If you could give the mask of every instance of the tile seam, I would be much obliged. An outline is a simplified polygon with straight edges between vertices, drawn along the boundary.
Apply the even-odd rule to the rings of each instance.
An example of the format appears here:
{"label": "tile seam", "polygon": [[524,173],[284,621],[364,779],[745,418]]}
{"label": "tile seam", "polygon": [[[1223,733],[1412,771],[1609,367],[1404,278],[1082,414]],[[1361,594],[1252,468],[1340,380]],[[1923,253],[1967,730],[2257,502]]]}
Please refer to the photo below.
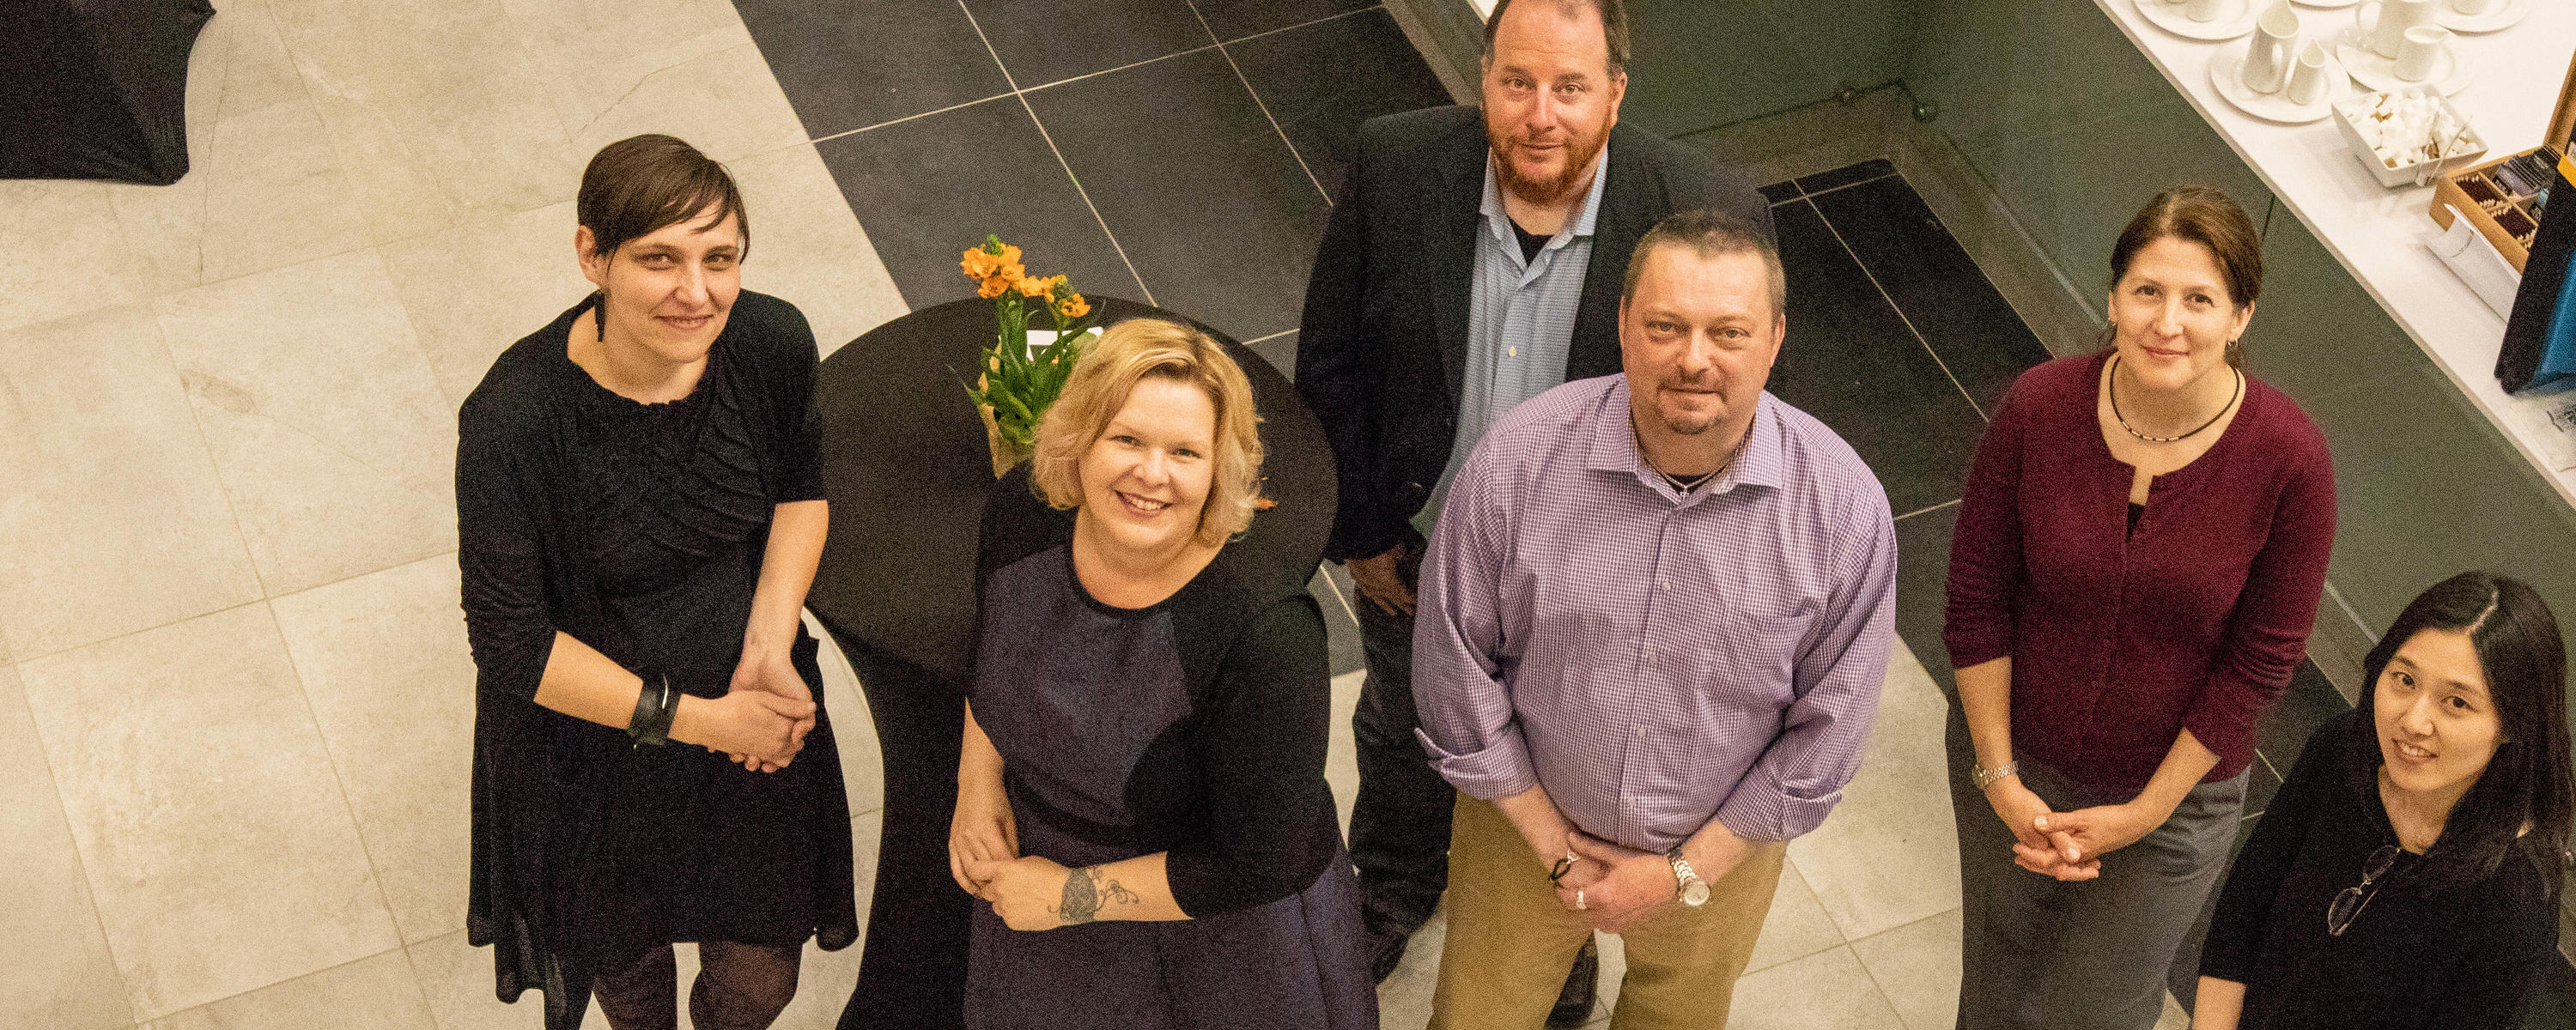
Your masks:
{"label": "tile seam", "polygon": [[1816,214],[1846,253],[1896,314],[1902,323],[1928,354],[1983,423],[1989,420],[1982,408],[1957,379],[1945,362],[1866,263],[1851,246],[1820,207],[1812,203],[1812,197],[1801,197]]}
{"label": "tile seam", "polygon": [[[1223,42],[1219,40],[1215,45],[1217,50],[1282,144],[1323,199],[1328,208],[1333,207],[1330,195],[1294,144],[1286,135],[1283,128],[1233,58]],[[1196,6],[1196,0],[1187,0],[1188,7],[1211,39],[1216,39],[1216,34]]]}

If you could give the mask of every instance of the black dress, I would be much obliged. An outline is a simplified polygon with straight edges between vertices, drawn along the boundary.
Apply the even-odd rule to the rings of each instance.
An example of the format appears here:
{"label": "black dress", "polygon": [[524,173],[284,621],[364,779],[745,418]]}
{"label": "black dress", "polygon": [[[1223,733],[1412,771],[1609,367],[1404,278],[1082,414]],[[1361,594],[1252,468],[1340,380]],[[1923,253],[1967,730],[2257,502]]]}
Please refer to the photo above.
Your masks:
{"label": "black dress", "polygon": [[595,977],[665,943],[713,940],[792,946],[814,936],[827,951],[857,939],[848,806],[812,638],[799,633],[791,658],[818,702],[817,724],[789,768],[764,775],[694,746],[634,747],[623,731],[552,712],[532,700],[559,629],[630,670],[668,676],[675,687],[704,698],[724,695],[739,659],[774,504],[821,497],[809,405],[816,351],[804,317],[783,300],[742,292],[691,396],[668,404],[640,404],[605,389],[568,358],[567,333],[590,299],[505,351],[461,410],[457,479],[463,602],[478,672],[469,942],[496,945],[496,994],[507,1003],[529,988],[545,992],[548,1030],[578,1027]]}
{"label": "black dress", "polygon": [[1261,587],[1231,562],[1232,546],[1165,602],[1137,610],[1105,606],[1081,588],[1069,553],[1070,518],[1045,511],[1029,494],[1024,466],[995,487],[980,547],[978,652],[971,700],[976,720],[999,751],[1021,851],[1076,868],[1164,852],[1171,893],[1188,921],[1099,922],[1038,932],[1012,931],[980,900],[973,915],[964,1018],[974,1030],[1372,1030],[1378,1025],[1375,993],[1360,956],[1356,882],[1342,850],[1332,798],[1322,776],[1329,715],[1329,674],[1321,615],[1310,596],[1289,586]]}
{"label": "black dress", "polygon": [[2378,746],[2373,732],[2355,710],[2328,722],[2313,735],[2230,870],[2203,948],[2200,974],[2246,984],[2242,1030],[2433,1030],[2516,1026],[2550,961],[2557,961],[2558,907],[2536,868],[2521,853],[2509,854],[2496,874],[2470,887],[2428,891],[2410,880],[2422,857],[2403,852],[2341,936],[2329,934],[2325,915],[2339,893],[2358,884],[2373,853],[2399,841],[2377,793]]}

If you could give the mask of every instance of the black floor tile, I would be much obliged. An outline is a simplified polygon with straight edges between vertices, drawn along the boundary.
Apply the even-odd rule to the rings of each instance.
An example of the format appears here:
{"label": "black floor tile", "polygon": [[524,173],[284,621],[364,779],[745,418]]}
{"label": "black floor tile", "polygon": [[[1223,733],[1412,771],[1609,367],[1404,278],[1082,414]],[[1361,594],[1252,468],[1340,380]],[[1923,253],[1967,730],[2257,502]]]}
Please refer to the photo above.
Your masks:
{"label": "black floor tile", "polygon": [[[2281,785],[2281,780],[2271,765],[2259,759],[2250,766],[2243,811],[2246,816],[2255,816],[2267,810],[2270,801]],[[2281,772],[2288,771],[2284,767]]]}
{"label": "black floor tile", "polygon": [[958,267],[962,252],[991,233],[1021,248],[1031,275],[1069,274],[1074,287],[1086,293],[1141,299],[1141,290],[1019,101],[1005,98],[821,142],[816,147],[906,300],[914,309],[975,295]]}
{"label": "black floor tile", "polygon": [[811,137],[823,137],[1006,93],[1010,88],[968,18],[953,0],[865,0],[859,3],[814,3],[809,0],[737,0],[736,7],[759,49]]}
{"label": "black floor tile", "polygon": [[1293,381],[1294,375],[1297,334],[1292,331],[1246,345],[1268,362],[1283,377]]}
{"label": "black floor tile", "polygon": [[1888,159],[1874,159],[1824,172],[1797,178],[1795,184],[1804,192],[1810,194],[1877,177],[1894,174],[1895,169]]}
{"label": "black floor tile", "polygon": [[1895,311],[1870,283],[1812,206],[1801,201],[1773,209],[1790,296],[1787,337],[1768,381],[1772,393],[1819,418],[1851,444],[1878,476],[1897,515],[1957,499],[1983,422]]}
{"label": "black floor tile", "polygon": [[1776,204],[1795,199],[1802,195],[1795,180],[1774,183],[1760,187],[1758,191],[1771,203]]}
{"label": "black floor tile", "polygon": [[1902,177],[1888,177],[1811,198],[1958,381],[1989,415],[2015,377],[2051,355]]}
{"label": "black floor tile", "polygon": [[1378,9],[1258,37],[1227,48],[1244,76],[1326,192],[1336,192],[1355,154],[1357,126],[1370,117],[1448,104],[1449,95],[1386,10]]}
{"label": "black floor tile", "polygon": [[1217,37],[1229,43],[1247,36],[1302,24],[1376,6],[1373,0],[1193,0],[1194,6]]}
{"label": "black floor tile", "polygon": [[1329,207],[1221,53],[1210,49],[1026,94],[1065,159],[1159,305],[1204,322],[1238,339],[1254,339],[1296,327],[1311,262]]}
{"label": "black floor tile", "polygon": [[[2181,1006],[2188,1012],[2195,1001],[2203,939],[2214,916],[2218,896],[2224,890],[2225,878],[2222,874],[2205,900],[2193,927],[2186,935],[2178,950],[2168,975],[2168,986]],[[2241,821],[2231,852],[2231,858],[2243,848],[2258,820]]]}
{"label": "black floor tile", "polygon": [[1184,0],[966,0],[964,4],[1019,88],[1026,89],[1209,45],[1216,42]]}
{"label": "black floor tile", "polygon": [[1946,588],[1949,554],[1958,511],[1956,504],[1900,519],[1896,524],[1898,553],[1897,628],[1899,636],[1946,693],[1955,693],[1955,682],[1941,634],[1945,618]]}
{"label": "black floor tile", "polygon": [[2256,729],[2256,748],[2284,777],[2288,774],[2308,739],[2319,726],[2352,707],[2312,663],[2302,660],[2282,697],[2258,722]]}
{"label": "black floor tile", "polygon": [[1310,581],[1309,592],[1322,610],[1327,632],[1332,676],[1338,676],[1364,668],[1360,630],[1346,600],[1348,585],[1334,583],[1332,574],[1339,572],[1339,567],[1328,565]]}

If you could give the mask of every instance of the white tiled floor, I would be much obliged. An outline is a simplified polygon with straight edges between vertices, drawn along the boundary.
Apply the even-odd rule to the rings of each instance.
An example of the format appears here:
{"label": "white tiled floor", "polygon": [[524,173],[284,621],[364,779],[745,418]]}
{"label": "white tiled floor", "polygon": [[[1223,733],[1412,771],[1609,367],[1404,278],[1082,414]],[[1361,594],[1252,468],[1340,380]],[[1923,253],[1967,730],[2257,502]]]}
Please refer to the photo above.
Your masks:
{"label": "white tiled floor", "polygon": [[[458,615],[451,486],[454,410],[498,351],[580,297],[570,204],[582,162],[600,144],[641,131],[673,132],[733,165],[755,230],[745,284],[798,303],[827,349],[904,311],[901,299],[730,5],[722,0],[231,0],[208,26],[191,62],[192,174],[175,187],[0,181],[0,709],[0,945],[0,1027],[462,1030],[535,1027],[537,1006],[492,1000],[490,952],[465,945],[462,927],[472,669]],[[1796,843],[1732,1025],[1926,1030],[1946,1022],[1957,974],[1954,844],[1942,785],[1939,696],[1919,664],[1899,651],[1869,762],[1826,828]],[[882,795],[875,741],[847,665],[825,659],[851,790],[864,910]],[[828,1028],[856,975],[856,948],[808,955],[802,991],[780,1027]],[[1442,930],[1435,920],[1382,992],[1389,1028],[1423,1025]],[[1344,676],[1330,773],[1346,811],[1355,775],[1346,725],[1357,676]],[[1620,953],[1611,939],[1604,956],[1613,995]]]}

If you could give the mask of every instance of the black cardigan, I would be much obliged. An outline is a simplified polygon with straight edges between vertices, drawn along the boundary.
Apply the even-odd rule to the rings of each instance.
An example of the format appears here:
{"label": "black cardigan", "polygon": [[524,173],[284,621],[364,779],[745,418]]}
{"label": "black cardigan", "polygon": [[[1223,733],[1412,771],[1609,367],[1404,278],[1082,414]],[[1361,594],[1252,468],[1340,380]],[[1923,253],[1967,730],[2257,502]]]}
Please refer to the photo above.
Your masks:
{"label": "black cardigan", "polygon": [[2329,721],[2313,735],[2228,873],[2202,952],[2201,975],[2246,984],[2242,1030],[2434,1030],[2514,1027],[2556,952],[2558,908],[2531,862],[2519,853],[2508,856],[2496,874],[2468,888],[2426,891],[2409,881],[2420,855],[2403,855],[2341,937],[2328,935],[2325,915],[2337,894],[2358,884],[2371,853],[2398,840],[2376,791],[2377,743],[2356,710]]}
{"label": "black cardigan", "polygon": [[[1402,538],[1406,522],[1423,507],[1451,456],[1465,370],[1472,271],[1489,146],[1479,108],[1445,107],[1374,118],[1359,127],[1357,153],[1317,251],[1298,335],[1295,386],[1321,423],[1337,460],[1338,508],[1324,556],[1333,561],[1382,554]],[[1616,315],[1631,250],[1658,221],[1678,211],[1712,207],[1740,214],[1771,235],[1770,208],[1748,180],[1694,151],[1623,123],[1609,134],[1607,173],[1565,369],[1567,381],[1621,372]]]}
{"label": "black cardigan", "polygon": [[[1124,792],[1138,819],[1133,842],[1139,854],[1167,852],[1167,876],[1176,904],[1193,919],[1263,904],[1295,894],[1316,882],[1341,850],[1337,809],[1323,774],[1330,721],[1330,669],[1321,611],[1297,584],[1266,584],[1238,570],[1231,545],[1168,602],[1192,709],[1178,732],[1142,754]],[[1025,463],[996,483],[981,526],[976,577],[979,640],[989,577],[1019,560],[1070,541],[1073,514],[1053,510],[1033,495]]]}

